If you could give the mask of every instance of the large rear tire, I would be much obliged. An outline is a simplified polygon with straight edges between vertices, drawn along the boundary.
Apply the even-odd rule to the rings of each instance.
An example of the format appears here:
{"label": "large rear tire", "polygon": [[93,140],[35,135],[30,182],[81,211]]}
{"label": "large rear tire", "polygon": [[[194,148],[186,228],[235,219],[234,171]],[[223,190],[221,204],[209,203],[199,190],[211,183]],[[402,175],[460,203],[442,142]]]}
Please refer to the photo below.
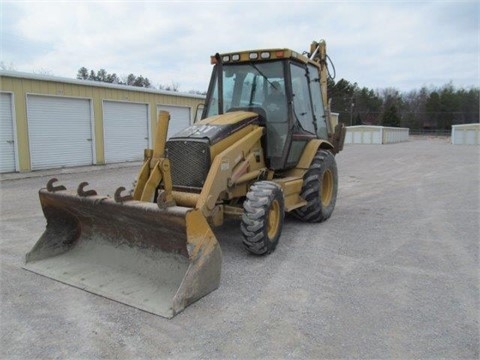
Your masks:
{"label": "large rear tire", "polygon": [[282,231],[284,219],[284,202],[283,193],[280,187],[276,183],[268,181],[259,181],[252,185],[244,203],[244,211],[241,224],[241,230],[244,238],[243,243],[246,249],[250,252],[257,255],[264,255],[272,252],[277,245]]}
{"label": "large rear tire", "polygon": [[309,168],[304,177],[304,182],[301,193],[302,198],[307,201],[307,205],[301,208],[294,210],[294,215],[301,220],[307,222],[321,222],[327,220],[332,214],[335,207],[338,189],[338,175],[336,163],[334,155],[328,150],[319,149],[316,154]]}

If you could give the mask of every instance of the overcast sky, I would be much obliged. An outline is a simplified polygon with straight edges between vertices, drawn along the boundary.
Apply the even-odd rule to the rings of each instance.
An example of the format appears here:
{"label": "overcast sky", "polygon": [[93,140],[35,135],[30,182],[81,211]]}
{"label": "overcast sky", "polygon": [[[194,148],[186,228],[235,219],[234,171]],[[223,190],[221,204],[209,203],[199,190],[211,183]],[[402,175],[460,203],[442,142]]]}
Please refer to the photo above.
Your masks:
{"label": "overcast sky", "polygon": [[393,87],[403,91],[433,86],[438,87],[450,82],[457,87],[479,87],[480,36],[479,31],[480,1],[245,1],[123,1],[13,2],[0,0],[1,26],[1,62],[18,71],[43,73],[75,79],[78,69],[83,66],[96,71],[103,68],[109,73],[125,76],[131,73],[148,77],[153,85],[177,83],[180,91],[206,90],[211,72],[210,56],[217,52],[266,48],[290,48],[299,52],[307,51],[312,40],[326,39],[327,51],[336,68],[336,81],[342,78],[372,89]]}

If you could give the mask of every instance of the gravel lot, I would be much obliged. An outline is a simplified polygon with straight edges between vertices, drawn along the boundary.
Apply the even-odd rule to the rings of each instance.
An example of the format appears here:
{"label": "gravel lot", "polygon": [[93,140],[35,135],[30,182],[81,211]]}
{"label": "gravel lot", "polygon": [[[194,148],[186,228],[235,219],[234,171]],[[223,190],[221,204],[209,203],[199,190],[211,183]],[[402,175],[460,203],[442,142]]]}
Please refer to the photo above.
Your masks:
{"label": "gravel lot", "polygon": [[[55,172],[1,176],[0,266],[1,316],[0,359],[58,358],[63,359],[120,358],[223,359],[282,358],[315,359],[324,358],[399,359],[422,358],[479,359],[479,178],[479,146],[453,146],[445,138],[412,138],[409,142],[387,145],[348,145],[337,157],[340,178],[337,206],[331,219],[322,224],[303,224],[288,216],[276,252],[266,257],[251,256],[243,249],[238,223],[230,222],[214,230],[225,254],[220,288],[194,304],[170,321],[34,274],[21,269],[25,256],[44,230],[45,222],[36,193]],[[102,194],[111,193],[119,186],[130,186],[139,166],[97,167],[56,172],[56,176],[67,188],[74,189],[80,181],[87,181]]]}

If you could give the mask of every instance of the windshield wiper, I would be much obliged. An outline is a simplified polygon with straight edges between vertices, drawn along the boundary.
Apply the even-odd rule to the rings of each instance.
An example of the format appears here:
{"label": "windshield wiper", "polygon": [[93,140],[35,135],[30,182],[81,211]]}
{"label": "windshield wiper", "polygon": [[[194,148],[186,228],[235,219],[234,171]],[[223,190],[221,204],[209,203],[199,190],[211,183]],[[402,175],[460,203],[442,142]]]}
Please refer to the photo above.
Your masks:
{"label": "windshield wiper", "polygon": [[267,81],[271,86],[277,90],[280,90],[275,87],[275,86],[268,78],[255,64],[256,63],[250,62],[249,64]]}
{"label": "windshield wiper", "polygon": [[257,84],[257,76],[255,76],[253,80],[251,91],[249,103],[249,106],[252,106],[253,104],[253,100],[255,96]]}
{"label": "windshield wiper", "polygon": [[[307,130],[303,127],[302,123],[299,119],[294,103],[292,101],[292,107],[294,116],[296,121],[294,127],[295,125],[297,126],[302,130],[305,132],[312,134],[312,132]],[[304,116],[308,113],[306,112],[302,112],[304,113],[300,113],[300,116]],[[316,133],[316,125],[314,120],[314,125],[315,131]]]}

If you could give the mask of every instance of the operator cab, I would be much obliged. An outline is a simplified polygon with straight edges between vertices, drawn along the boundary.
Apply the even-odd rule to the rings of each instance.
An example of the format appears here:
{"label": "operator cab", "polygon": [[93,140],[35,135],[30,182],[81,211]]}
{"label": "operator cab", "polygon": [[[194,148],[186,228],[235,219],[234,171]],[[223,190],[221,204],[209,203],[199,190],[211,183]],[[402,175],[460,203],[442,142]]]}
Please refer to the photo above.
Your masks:
{"label": "operator cab", "polygon": [[309,140],[314,138],[329,139],[321,88],[319,67],[307,58],[292,51],[285,50],[276,50],[234,53],[212,57],[212,61],[215,65],[207,94],[207,102],[202,114],[202,119],[212,116],[239,110],[256,112],[259,116],[259,124],[266,127],[266,158],[270,169],[287,169],[295,166]]}

